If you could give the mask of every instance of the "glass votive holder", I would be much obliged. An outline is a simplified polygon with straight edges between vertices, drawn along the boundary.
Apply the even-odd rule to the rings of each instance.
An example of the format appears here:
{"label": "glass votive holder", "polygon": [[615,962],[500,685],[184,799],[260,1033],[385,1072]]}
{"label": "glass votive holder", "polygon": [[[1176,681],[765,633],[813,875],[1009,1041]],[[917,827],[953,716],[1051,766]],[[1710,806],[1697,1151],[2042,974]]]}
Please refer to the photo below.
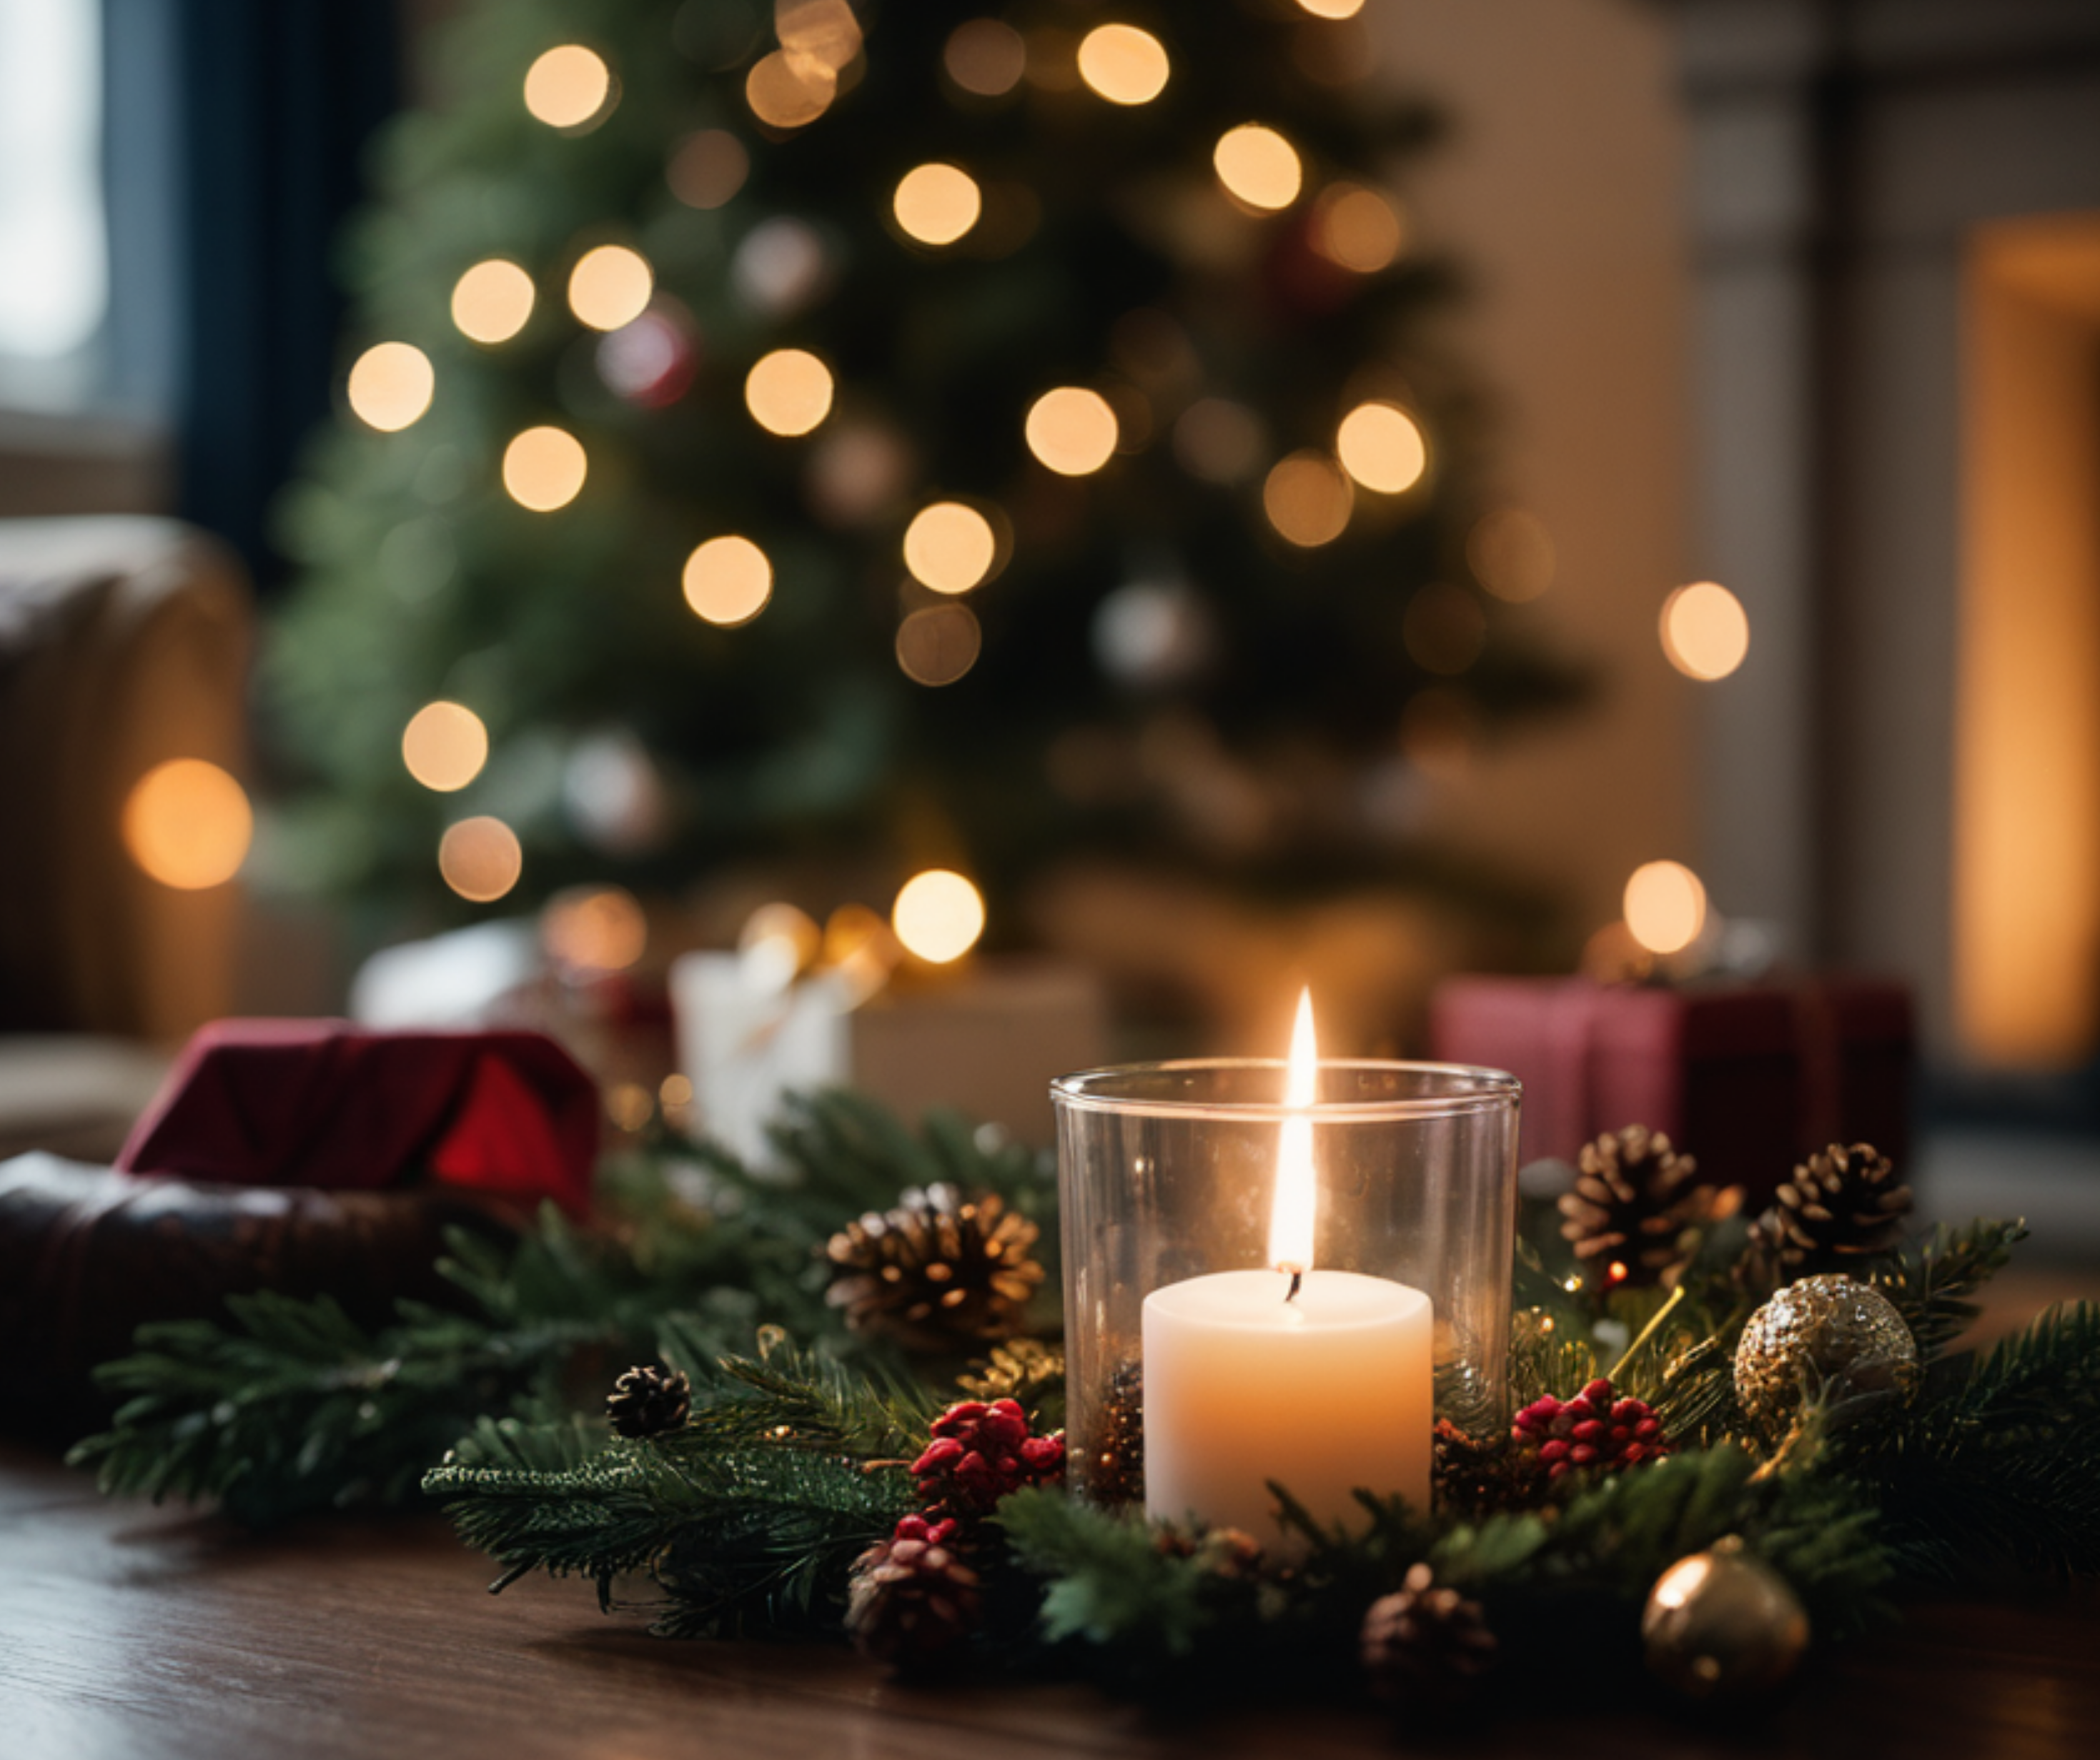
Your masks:
{"label": "glass votive holder", "polygon": [[[1065,1307],[1068,1467],[1074,1492],[1100,1504],[1143,1501],[1153,1516],[1233,1525],[1272,1541],[1270,1479],[1325,1521],[1361,1515],[1354,1489],[1429,1500],[1435,1419],[1484,1440],[1506,1433],[1519,1083],[1507,1073],[1482,1068],[1374,1060],[1321,1062],[1312,1105],[1287,1105],[1282,1059],[1193,1059],[1082,1071],[1051,1084],[1057,1119]],[[1294,1247],[1278,1249],[1277,1189],[1295,1165],[1311,1206]]]}

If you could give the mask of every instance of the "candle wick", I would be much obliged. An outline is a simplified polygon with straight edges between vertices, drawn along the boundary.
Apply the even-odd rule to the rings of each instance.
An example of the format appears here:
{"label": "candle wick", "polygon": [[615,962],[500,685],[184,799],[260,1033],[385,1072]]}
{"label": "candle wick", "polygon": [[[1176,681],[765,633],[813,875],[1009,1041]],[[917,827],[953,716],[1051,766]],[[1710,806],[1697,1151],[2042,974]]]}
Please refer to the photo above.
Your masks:
{"label": "candle wick", "polygon": [[1290,1284],[1286,1298],[1286,1303],[1293,1301],[1297,1298],[1302,1287],[1304,1274],[1302,1267],[1293,1265],[1278,1267],[1290,1273]]}

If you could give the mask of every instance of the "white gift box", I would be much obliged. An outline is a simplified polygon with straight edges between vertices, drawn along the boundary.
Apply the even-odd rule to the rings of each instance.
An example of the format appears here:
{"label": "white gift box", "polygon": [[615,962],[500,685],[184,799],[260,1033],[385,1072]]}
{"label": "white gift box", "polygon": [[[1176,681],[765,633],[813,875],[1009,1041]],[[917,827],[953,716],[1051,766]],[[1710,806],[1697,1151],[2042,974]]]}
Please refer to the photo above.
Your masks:
{"label": "white gift box", "polygon": [[853,989],[839,975],[820,975],[783,988],[762,964],[732,953],[704,953],[682,956],[669,974],[681,1067],[692,1085],[701,1129],[743,1158],[761,1162],[767,1156],[764,1129],[789,1091],[849,1085],[871,1094],[914,1123],[928,1107],[943,1105],[1004,1127],[1019,1140],[1047,1145],[1053,1130],[1047,1085],[1054,1076],[1104,1062],[1105,1008],[1097,980],[1072,966],[1016,959],[986,961],[947,982],[907,989],[889,988],[853,1007]]}

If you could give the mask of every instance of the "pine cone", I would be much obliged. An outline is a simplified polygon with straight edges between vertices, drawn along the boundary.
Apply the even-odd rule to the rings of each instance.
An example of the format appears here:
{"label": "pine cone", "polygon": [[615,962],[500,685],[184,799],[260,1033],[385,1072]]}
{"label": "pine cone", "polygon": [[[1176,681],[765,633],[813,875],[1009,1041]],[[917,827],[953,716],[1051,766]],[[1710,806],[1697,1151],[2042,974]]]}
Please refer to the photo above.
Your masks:
{"label": "pine cone", "polygon": [[1564,1402],[1547,1394],[1520,1411],[1512,1430],[1512,1441],[1520,1455],[1529,1457],[1551,1482],[1582,1467],[1609,1471],[1661,1458],[1674,1451],[1652,1409],[1643,1401],[1616,1396],[1608,1379],[1602,1377],[1591,1380],[1574,1399]]}
{"label": "pine cone", "polygon": [[1485,1441],[1472,1436],[1449,1419],[1439,1419],[1434,1426],[1432,1476],[1436,1504],[1444,1510],[1463,1515],[1489,1515],[1536,1501],[1536,1463],[1507,1441]]}
{"label": "pine cone", "polygon": [[687,1375],[651,1366],[632,1367],[617,1379],[606,1406],[611,1427],[620,1435],[632,1439],[658,1437],[682,1428],[689,1416],[690,1386]]}
{"label": "pine cone", "polygon": [[1498,1644],[1480,1605],[1448,1587],[1434,1587],[1432,1567],[1419,1562],[1409,1569],[1401,1590],[1374,1602],[1365,1616],[1361,1631],[1361,1656],[1370,1687],[1376,1696],[1397,1705],[1447,1708],[1466,1698],[1493,1661]]}
{"label": "pine cone", "polygon": [[1742,1201],[1740,1188],[1692,1184],[1696,1160],[1673,1149],[1668,1135],[1633,1124],[1583,1146],[1576,1186],[1560,1199],[1564,1234],[1581,1260],[1599,1260],[1599,1287],[1673,1287],[1696,1250],[1701,1230],[1735,1213]]}
{"label": "pine cone", "polygon": [[930,1508],[967,1519],[989,1513],[1002,1498],[1024,1485],[1059,1483],[1064,1472],[1065,1443],[1061,1432],[1040,1437],[1031,1435],[1026,1417],[1017,1401],[1004,1398],[993,1402],[964,1401],[952,1406],[932,1423],[930,1443],[912,1465],[920,1494]]}
{"label": "pine cone", "polygon": [[903,1192],[896,1208],[886,1212],[869,1212],[832,1236],[826,1253],[834,1269],[827,1300],[844,1309],[849,1326],[856,1331],[889,1337],[911,1349],[930,1351],[964,1349],[1009,1337],[1019,1330],[1024,1309],[1045,1274],[1028,1253],[1039,1231],[1031,1221],[1007,1210],[998,1196],[987,1193],[966,1200],[955,1186],[944,1183]]}
{"label": "pine cone", "polygon": [[1777,1201],[1752,1222],[1741,1268],[1745,1282],[1771,1289],[1811,1272],[1848,1269],[1866,1256],[1890,1252],[1899,1244],[1913,1200],[1909,1187],[1896,1183],[1891,1161],[1864,1142],[1846,1146],[1834,1144],[1810,1157],[1777,1191]]}
{"label": "pine cone", "polygon": [[982,1613],[978,1577],[951,1545],[958,1525],[953,1519],[931,1520],[915,1514],[901,1519],[892,1538],[871,1547],[857,1560],[851,1576],[845,1626],[854,1643],[863,1654],[900,1667],[921,1666],[935,1660],[976,1629]]}

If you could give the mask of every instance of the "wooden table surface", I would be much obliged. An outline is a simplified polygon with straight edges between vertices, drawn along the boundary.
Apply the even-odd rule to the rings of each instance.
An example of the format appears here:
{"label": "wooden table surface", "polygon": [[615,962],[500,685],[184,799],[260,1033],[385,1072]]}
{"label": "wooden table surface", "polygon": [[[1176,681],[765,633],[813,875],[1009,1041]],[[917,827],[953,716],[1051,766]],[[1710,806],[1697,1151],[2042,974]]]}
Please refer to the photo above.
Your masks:
{"label": "wooden table surface", "polygon": [[[1005,1754],[1288,1756],[1295,1760],[1394,1752],[1388,1726],[1356,1710],[1269,1711],[1169,1727],[1076,1686],[909,1687],[840,1649],[667,1642],[647,1638],[633,1617],[601,1617],[588,1585],[534,1580],[489,1597],[490,1568],[431,1520],[337,1521],[258,1538],[180,1511],[100,1500],[86,1479],[31,1451],[0,1445],[0,1760],[670,1760],[718,1755],[746,1760],[980,1760]],[[2100,1598],[2081,1591],[2030,1603],[1918,1608],[1901,1631],[1844,1650],[1761,1720],[1701,1729],[1652,1710],[1599,1708],[1506,1723],[1474,1742],[1418,1750],[1469,1755],[1715,1760],[1758,1754],[1851,1760],[1880,1754],[1990,1760],[2085,1760],[2100,1753]]]}

